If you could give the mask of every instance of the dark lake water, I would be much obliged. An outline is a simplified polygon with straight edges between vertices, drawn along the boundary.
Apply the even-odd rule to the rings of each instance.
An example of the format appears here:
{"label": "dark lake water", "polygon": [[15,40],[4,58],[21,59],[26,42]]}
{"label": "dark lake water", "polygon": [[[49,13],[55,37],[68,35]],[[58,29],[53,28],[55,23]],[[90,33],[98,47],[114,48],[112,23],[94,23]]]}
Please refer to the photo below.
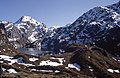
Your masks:
{"label": "dark lake water", "polygon": [[40,56],[48,54],[52,54],[54,52],[50,51],[42,51],[38,49],[34,48],[20,48],[16,50],[20,51],[18,52],[29,54],[29,55]]}

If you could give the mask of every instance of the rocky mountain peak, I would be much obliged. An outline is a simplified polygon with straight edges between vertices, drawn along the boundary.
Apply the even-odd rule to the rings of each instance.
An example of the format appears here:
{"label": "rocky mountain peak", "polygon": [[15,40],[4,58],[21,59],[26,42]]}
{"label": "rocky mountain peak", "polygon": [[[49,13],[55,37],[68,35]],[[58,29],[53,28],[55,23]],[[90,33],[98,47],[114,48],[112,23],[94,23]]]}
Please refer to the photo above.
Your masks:
{"label": "rocky mountain peak", "polygon": [[21,23],[28,22],[35,25],[40,25],[40,22],[39,22],[32,17],[30,16],[23,16],[15,23]]}

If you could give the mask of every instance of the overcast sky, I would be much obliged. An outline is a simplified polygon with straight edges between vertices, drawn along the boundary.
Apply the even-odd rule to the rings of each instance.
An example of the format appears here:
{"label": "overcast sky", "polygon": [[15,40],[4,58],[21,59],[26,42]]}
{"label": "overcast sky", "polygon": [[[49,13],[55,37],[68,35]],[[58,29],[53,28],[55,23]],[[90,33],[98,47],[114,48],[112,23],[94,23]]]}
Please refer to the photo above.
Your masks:
{"label": "overcast sky", "polygon": [[44,23],[48,26],[60,25],[61,26],[68,24],[66,23],[71,23],[73,22],[84,13],[93,8],[93,7],[100,6],[104,6],[112,4],[117,2],[120,0],[0,0],[0,20],[4,20],[8,21],[15,22],[22,16],[27,15],[31,16],[37,20]]}

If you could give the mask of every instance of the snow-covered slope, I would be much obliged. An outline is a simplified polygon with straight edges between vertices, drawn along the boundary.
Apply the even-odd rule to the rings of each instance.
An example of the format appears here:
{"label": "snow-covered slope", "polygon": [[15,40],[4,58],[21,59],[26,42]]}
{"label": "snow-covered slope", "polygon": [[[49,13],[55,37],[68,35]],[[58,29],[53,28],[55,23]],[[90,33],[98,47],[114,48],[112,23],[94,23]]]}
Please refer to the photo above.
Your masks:
{"label": "snow-covered slope", "polygon": [[[120,26],[120,15],[118,9],[119,11],[120,3],[119,1],[118,3],[104,7],[96,7],[92,9],[85,13],[81,16],[74,22],[69,26],[67,27],[62,28],[59,32],[56,33],[53,37],[46,41],[41,45],[47,45],[43,47],[51,48],[51,49],[55,50],[57,49],[55,48],[60,49],[60,48],[65,49],[67,45],[68,46],[72,44],[83,44],[96,45],[100,47],[105,48],[107,51],[109,47],[109,46],[114,47],[120,47],[120,46],[116,46],[120,43],[120,32],[119,34]],[[108,50],[115,51],[120,51],[120,48],[117,48],[117,50],[114,50],[113,48]],[[114,9],[112,8],[108,8],[110,7],[114,7]],[[109,45],[106,44],[110,43],[109,44]],[[115,31],[116,30],[118,31]],[[104,46],[105,45],[107,46]]]}

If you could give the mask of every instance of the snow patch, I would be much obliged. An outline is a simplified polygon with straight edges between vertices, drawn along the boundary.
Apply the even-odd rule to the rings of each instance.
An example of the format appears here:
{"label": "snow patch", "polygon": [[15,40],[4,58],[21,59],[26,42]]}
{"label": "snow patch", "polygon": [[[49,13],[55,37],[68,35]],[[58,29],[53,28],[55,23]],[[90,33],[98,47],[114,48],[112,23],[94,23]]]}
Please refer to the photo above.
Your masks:
{"label": "snow patch", "polygon": [[52,72],[59,73],[61,71],[55,70],[56,71],[50,70],[41,70],[31,69],[31,71],[35,71],[46,72]]}
{"label": "snow patch", "polygon": [[8,69],[7,71],[10,73],[18,73],[14,70],[16,69]]}
{"label": "snow patch", "polygon": [[95,25],[98,23],[96,22],[92,22],[89,24],[93,25],[91,24]]}
{"label": "snow patch", "polygon": [[61,71],[56,70],[53,72],[59,73]]}
{"label": "snow patch", "polygon": [[108,72],[115,73],[113,72],[117,73],[120,73],[120,71],[119,70],[107,69]]}
{"label": "snow patch", "polygon": [[33,32],[31,35],[31,36],[28,37],[28,41],[29,39],[32,43],[33,42],[37,40],[35,37],[35,34],[37,34],[37,32]]}
{"label": "snow patch", "polygon": [[53,72],[53,70],[40,70],[38,71],[45,72]]}
{"label": "snow patch", "polygon": [[80,71],[80,65],[79,65],[76,63],[72,64],[68,64],[69,69],[70,68],[74,68],[78,71]]}
{"label": "snow patch", "polygon": [[50,57],[50,59],[58,59],[60,63],[61,63],[65,62],[64,58],[60,58]]}
{"label": "snow patch", "polygon": [[118,60],[114,57],[111,57],[116,61]]}
{"label": "snow patch", "polygon": [[93,71],[93,69],[90,69],[90,71]]}
{"label": "snow patch", "polygon": [[3,51],[6,51],[6,49],[3,49]]}
{"label": "snow patch", "polygon": [[12,41],[16,41],[20,38],[8,38],[8,39],[10,42]]}
{"label": "snow patch", "polygon": [[0,61],[0,63],[3,63],[3,61]]}
{"label": "snow patch", "polygon": [[89,59],[92,57],[88,56]]}
{"label": "snow patch", "polygon": [[34,66],[36,65],[31,64],[19,63],[17,63],[28,67],[30,66]]}
{"label": "snow patch", "polygon": [[40,62],[40,66],[44,66],[48,65],[53,66],[58,66],[63,65],[61,61],[60,63],[49,61],[51,60],[46,60],[48,61],[42,61]]}
{"label": "snow patch", "polygon": [[2,67],[2,70],[3,72],[7,70],[6,69]]}
{"label": "snow patch", "polygon": [[33,62],[39,59],[34,57],[33,58],[29,58],[29,60]]}
{"label": "snow patch", "polygon": [[120,46],[120,42],[119,44],[116,45],[119,46]]}
{"label": "snow patch", "polygon": [[11,59],[14,58],[6,55],[0,55],[0,59]]}
{"label": "snow patch", "polygon": [[11,62],[7,64],[11,65],[15,63],[23,63],[23,58],[21,57],[16,59],[12,59],[14,58],[6,55],[0,55],[0,59],[1,59]]}
{"label": "snow patch", "polygon": [[111,10],[109,8],[101,6],[101,8],[108,10]]}

